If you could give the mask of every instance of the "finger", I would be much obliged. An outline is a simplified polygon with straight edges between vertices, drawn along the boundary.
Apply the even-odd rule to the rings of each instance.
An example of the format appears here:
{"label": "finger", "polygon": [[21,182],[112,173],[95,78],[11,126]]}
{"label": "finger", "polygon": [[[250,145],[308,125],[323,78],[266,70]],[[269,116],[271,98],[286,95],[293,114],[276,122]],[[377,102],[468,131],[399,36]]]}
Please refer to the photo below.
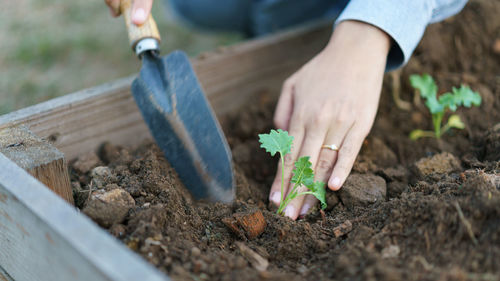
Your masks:
{"label": "finger", "polygon": [[[306,137],[302,145],[299,155],[310,156],[309,160],[312,164],[312,167],[315,167],[318,159],[322,144],[323,144],[327,131],[326,126],[323,128],[319,122],[316,127],[306,130]],[[299,213],[303,206],[305,198],[305,196],[298,196],[291,201],[290,201],[285,210],[285,215],[295,220],[298,217]],[[304,186],[297,187],[298,193],[308,191],[308,188]],[[293,183],[290,183],[288,190],[288,193],[291,193],[294,185]],[[290,177],[291,179],[291,172]]]}
{"label": "finger", "polygon": [[[285,155],[284,160],[285,166],[286,167],[281,167],[281,162],[279,163],[276,175],[271,188],[269,197],[270,201],[276,205],[279,205],[283,196],[287,194],[288,188],[288,183],[290,182],[291,174],[292,168],[293,170],[295,160],[300,150],[304,135],[304,128],[299,118],[295,115],[297,117],[292,117],[293,122],[290,123],[290,127],[289,134],[294,137],[293,141],[294,145],[291,150],[289,154]],[[282,174],[282,169],[284,168],[283,179],[284,186],[283,187],[283,191],[281,190]]]}
{"label": "finger", "polygon": [[110,14],[114,17],[116,17],[120,15],[120,0],[105,0],[106,5],[108,6],[110,10]]}
{"label": "finger", "polygon": [[303,205],[299,213],[299,217],[302,217],[306,215],[311,208],[312,207],[317,204],[318,200],[317,198],[312,195],[306,195],[304,201]]}
{"label": "finger", "polygon": [[134,0],[132,7],[131,18],[133,23],[137,25],[141,25],[145,22],[151,11],[152,4],[153,0]]}
{"label": "finger", "polygon": [[349,130],[339,150],[338,154],[338,158],[333,168],[332,173],[328,182],[328,187],[333,191],[339,190],[345,181],[351,170],[355,160],[359,152],[363,142],[366,137],[369,130],[355,125]]}
{"label": "finger", "polygon": [[[332,171],[338,155],[338,151],[329,148],[325,148],[321,147],[318,159],[314,167],[315,181],[319,181],[327,183]],[[334,144],[335,146],[339,147],[349,129],[345,122],[335,122],[330,128],[324,142],[323,141],[322,145],[330,145]],[[308,212],[311,207],[315,205],[318,201],[315,197],[311,195],[307,195],[299,213],[299,216],[304,216]]]}
{"label": "finger", "polygon": [[275,111],[274,118],[274,123],[277,128],[284,130],[288,130],[289,122],[293,107],[293,97],[292,92],[293,94],[295,80],[293,75],[285,81],[282,87],[281,94]]}

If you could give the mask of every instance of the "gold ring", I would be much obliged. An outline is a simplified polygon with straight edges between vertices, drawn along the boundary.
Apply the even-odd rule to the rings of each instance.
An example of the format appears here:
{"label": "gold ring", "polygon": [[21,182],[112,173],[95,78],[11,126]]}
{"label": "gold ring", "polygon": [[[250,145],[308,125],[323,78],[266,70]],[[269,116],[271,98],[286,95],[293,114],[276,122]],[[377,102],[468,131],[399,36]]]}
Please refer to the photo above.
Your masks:
{"label": "gold ring", "polygon": [[322,148],[327,148],[333,151],[338,151],[339,149],[337,145],[333,144],[329,145],[322,145]]}

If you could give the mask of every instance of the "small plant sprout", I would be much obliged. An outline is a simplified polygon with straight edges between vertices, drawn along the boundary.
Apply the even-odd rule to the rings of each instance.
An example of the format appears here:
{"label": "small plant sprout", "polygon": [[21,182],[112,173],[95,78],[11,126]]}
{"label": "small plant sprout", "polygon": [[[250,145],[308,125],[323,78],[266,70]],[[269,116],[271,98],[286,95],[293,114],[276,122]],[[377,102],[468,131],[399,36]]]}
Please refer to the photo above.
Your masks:
{"label": "small plant sprout", "polygon": [[[277,211],[278,214],[282,214],[286,206],[296,197],[308,194],[315,196],[321,203],[321,208],[326,209],[326,198],[325,183],[318,181],[314,181],[314,173],[312,167],[311,169],[312,164],[309,160],[309,156],[302,156],[294,164],[293,175],[290,182],[293,184],[292,190],[284,197],[284,170],[281,168],[281,198],[279,207]],[[284,167],[284,158],[286,154],[290,153],[293,142],[293,137],[288,135],[288,132],[279,129],[277,130],[271,130],[269,134],[259,134],[259,140],[261,144],[261,148],[263,148],[273,156],[278,152],[280,155],[281,167]],[[308,191],[298,193],[299,186],[303,186],[307,187]]]}
{"label": "small plant sprout", "polygon": [[417,89],[425,100],[425,104],[429,110],[432,116],[432,122],[434,127],[434,131],[414,130],[410,133],[410,139],[415,140],[422,137],[431,137],[440,138],[441,136],[452,128],[460,129],[464,129],[465,125],[457,114],[453,114],[449,116],[446,124],[442,126],[443,119],[448,109],[454,112],[457,110],[458,106],[471,107],[471,105],[478,106],[481,104],[481,97],[478,93],[473,91],[467,86],[463,85],[459,88],[452,87],[452,93],[448,92],[437,97],[437,86],[433,78],[429,74],[417,75],[415,74],[410,76],[410,82],[413,88]]}

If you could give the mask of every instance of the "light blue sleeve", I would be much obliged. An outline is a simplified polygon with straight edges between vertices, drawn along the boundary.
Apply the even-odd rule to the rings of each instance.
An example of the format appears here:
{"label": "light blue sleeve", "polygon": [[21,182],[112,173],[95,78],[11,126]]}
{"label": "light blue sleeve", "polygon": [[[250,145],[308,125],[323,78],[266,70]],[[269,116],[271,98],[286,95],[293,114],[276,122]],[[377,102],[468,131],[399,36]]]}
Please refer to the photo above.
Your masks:
{"label": "light blue sleeve", "polygon": [[406,64],[414,50],[423,36],[426,26],[430,23],[440,21],[457,13],[465,6],[467,0],[351,0],[337,19],[335,25],[346,20],[355,20],[365,22],[373,25],[381,29],[391,36],[394,42],[389,53],[386,70],[391,70]]}

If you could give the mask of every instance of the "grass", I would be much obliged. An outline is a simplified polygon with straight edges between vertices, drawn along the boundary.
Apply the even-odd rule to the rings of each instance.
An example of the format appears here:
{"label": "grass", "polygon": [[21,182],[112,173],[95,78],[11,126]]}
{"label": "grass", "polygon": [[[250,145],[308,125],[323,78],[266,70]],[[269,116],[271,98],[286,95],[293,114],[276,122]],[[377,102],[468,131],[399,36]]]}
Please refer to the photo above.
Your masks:
{"label": "grass", "polygon": [[[140,68],[140,63],[130,49],[123,19],[111,18],[103,0],[17,0],[4,2],[0,11],[0,41],[0,110],[2,114],[72,92],[136,73]],[[234,34],[210,34],[190,29],[176,22],[162,5],[161,1],[156,0],[152,10],[162,36],[162,54],[166,54],[175,49],[182,49],[192,55],[240,40],[241,36]]]}

